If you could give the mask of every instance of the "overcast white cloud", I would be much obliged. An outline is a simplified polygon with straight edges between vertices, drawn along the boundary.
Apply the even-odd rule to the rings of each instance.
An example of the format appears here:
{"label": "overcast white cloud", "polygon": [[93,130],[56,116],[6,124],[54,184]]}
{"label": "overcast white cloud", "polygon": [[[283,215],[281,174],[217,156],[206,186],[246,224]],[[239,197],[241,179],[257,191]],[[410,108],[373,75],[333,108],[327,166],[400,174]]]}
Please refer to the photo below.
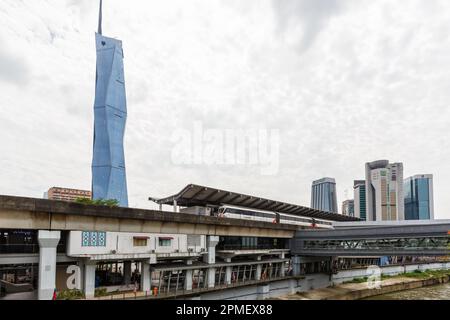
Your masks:
{"label": "overcast white cloud", "polygon": [[[437,218],[450,218],[450,199],[447,195],[450,178],[450,89],[450,3],[445,0],[370,1],[332,0],[144,0],[105,0],[103,34],[124,40],[126,78],[128,99],[128,119],[125,145],[130,206],[150,207],[147,196],[164,196],[176,192],[190,182],[302,204],[309,205],[311,181],[328,175],[337,178],[339,202],[352,197],[353,180],[364,178],[364,162],[381,159],[404,162],[405,176],[431,172],[435,177],[435,209]],[[0,193],[40,197],[45,190],[54,185],[89,189],[92,145],[95,62],[94,32],[97,26],[98,0],[1,0],[0,5]],[[170,161],[173,144],[171,133],[178,127],[191,129],[196,121],[201,121],[205,127],[241,129],[254,126],[280,130],[280,168],[277,175],[263,176],[258,168],[242,166],[177,166]]]}

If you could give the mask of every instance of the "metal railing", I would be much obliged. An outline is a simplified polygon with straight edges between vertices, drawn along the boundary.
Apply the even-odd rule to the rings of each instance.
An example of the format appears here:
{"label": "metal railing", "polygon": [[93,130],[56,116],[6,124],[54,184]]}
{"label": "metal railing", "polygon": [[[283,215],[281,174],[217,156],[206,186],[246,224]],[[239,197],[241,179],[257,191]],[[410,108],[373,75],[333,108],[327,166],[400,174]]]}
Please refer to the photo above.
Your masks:
{"label": "metal railing", "polygon": [[165,292],[159,292],[155,295],[151,292],[123,292],[123,293],[99,297],[96,299],[105,300],[130,300],[137,299],[135,300],[156,299],[174,299],[182,297],[188,295],[194,295],[209,292],[220,290],[229,289],[246,286],[266,283],[275,281],[291,279],[292,278],[299,278],[288,275],[284,276],[278,276],[269,278],[262,280],[248,280],[227,284],[216,285],[212,288],[204,287],[193,288],[192,290],[179,289],[177,290]]}

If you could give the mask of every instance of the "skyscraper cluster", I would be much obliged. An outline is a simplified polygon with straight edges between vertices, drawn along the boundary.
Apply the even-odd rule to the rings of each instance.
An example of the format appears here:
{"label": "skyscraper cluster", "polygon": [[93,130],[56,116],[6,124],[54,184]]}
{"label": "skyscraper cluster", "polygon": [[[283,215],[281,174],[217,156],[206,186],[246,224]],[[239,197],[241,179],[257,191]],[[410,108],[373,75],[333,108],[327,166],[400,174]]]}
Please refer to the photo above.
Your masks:
{"label": "skyscraper cluster", "polygon": [[[368,221],[391,221],[414,220],[434,220],[433,175],[429,174],[415,175],[404,180],[403,175],[403,163],[390,163],[387,159],[371,162],[365,164],[365,180],[355,180],[353,185],[354,193],[354,199],[345,200],[342,205],[342,214],[359,218]],[[312,188],[311,203],[311,208],[337,213],[336,186],[335,180],[331,178],[325,178],[313,182]]]}

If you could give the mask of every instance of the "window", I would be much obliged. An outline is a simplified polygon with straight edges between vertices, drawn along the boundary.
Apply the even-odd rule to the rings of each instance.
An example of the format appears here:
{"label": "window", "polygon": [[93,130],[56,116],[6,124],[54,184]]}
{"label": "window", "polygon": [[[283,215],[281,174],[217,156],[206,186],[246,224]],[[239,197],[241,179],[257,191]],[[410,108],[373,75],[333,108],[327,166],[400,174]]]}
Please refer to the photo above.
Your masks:
{"label": "window", "polygon": [[171,242],[173,238],[169,238],[161,237],[159,239],[159,246],[162,247],[167,247],[171,246]]}
{"label": "window", "polygon": [[89,232],[83,231],[82,234],[82,247],[105,247],[106,245],[106,232]]}
{"label": "window", "polygon": [[133,240],[133,246],[138,247],[147,247],[148,237],[134,237]]}

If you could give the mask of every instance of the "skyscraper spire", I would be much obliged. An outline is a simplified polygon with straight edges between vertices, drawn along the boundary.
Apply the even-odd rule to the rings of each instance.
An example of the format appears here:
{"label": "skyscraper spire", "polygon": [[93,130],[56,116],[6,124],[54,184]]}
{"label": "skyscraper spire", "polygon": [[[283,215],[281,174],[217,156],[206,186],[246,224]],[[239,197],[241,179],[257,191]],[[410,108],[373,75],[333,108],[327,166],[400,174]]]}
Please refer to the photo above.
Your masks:
{"label": "skyscraper spire", "polygon": [[99,18],[98,29],[98,33],[101,34],[102,34],[102,0],[100,0]]}

